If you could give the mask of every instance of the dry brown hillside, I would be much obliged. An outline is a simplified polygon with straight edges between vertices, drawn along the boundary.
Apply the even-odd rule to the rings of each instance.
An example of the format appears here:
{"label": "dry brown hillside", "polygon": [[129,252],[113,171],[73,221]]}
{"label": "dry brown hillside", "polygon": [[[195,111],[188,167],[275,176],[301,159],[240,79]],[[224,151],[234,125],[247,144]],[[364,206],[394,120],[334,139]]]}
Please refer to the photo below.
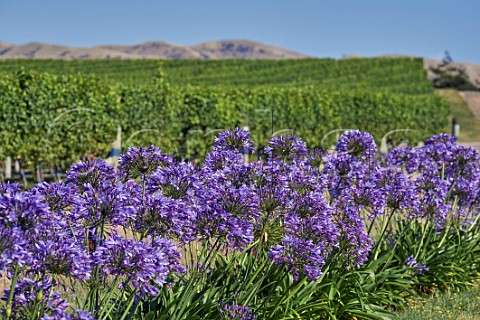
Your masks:
{"label": "dry brown hillside", "polygon": [[150,42],[134,45],[106,45],[83,48],[49,44],[43,43],[30,43],[22,45],[15,45],[3,42],[0,42],[0,59],[17,58],[44,59],[48,58],[51,59],[233,59],[237,58],[248,59],[276,59],[303,58],[308,56],[288,50],[271,46],[256,42],[245,40],[224,40],[198,44],[194,46],[183,46],[159,41],[155,42]]}
{"label": "dry brown hillside", "polygon": [[201,54],[204,59],[246,59],[252,58],[259,59],[277,59],[300,58],[305,58],[306,56],[295,52],[247,40],[225,40],[221,41],[208,42],[190,47]]}

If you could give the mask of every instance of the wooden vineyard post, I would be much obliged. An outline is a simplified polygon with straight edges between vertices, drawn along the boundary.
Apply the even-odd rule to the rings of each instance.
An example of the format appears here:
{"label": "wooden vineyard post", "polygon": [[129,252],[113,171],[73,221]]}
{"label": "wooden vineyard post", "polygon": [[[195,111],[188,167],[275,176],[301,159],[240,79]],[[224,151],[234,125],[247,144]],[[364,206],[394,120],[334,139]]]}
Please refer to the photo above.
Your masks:
{"label": "wooden vineyard post", "polygon": [[12,177],[12,159],[11,157],[7,157],[5,163],[5,179],[11,179]]}

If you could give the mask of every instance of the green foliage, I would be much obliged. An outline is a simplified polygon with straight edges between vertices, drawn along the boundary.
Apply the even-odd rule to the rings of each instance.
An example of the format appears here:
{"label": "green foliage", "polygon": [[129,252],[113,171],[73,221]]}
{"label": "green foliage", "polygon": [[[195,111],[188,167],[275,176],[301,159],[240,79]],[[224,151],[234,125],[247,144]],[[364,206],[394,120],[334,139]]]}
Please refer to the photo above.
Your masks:
{"label": "green foliage", "polygon": [[419,131],[409,135],[411,143],[422,140],[445,127],[449,110],[447,103],[439,97],[432,95],[409,96],[389,93],[372,93],[368,91],[328,91],[311,87],[293,88],[266,87],[250,89],[185,87],[181,88],[172,87],[161,74],[148,84],[140,86],[126,85],[110,85],[90,76],[59,76],[22,70],[12,74],[4,74],[0,79],[1,137],[0,154],[13,156],[28,161],[71,162],[80,158],[105,157],[115,136],[118,124],[122,127],[124,144],[148,146],[154,144],[169,153],[173,153],[182,158],[201,158],[211,146],[213,134],[224,129],[240,126],[247,121],[254,141],[257,145],[262,146],[278,131],[293,131],[304,138],[310,147],[330,147],[334,139],[322,141],[322,137],[332,130],[340,128],[358,129],[371,132],[377,141],[388,131],[400,128],[411,128]]}
{"label": "green foliage", "polygon": [[[276,267],[268,258],[266,247],[260,243],[256,243],[241,253],[226,255],[218,248],[201,249],[195,261],[189,262],[203,266],[215,264],[214,272],[208,273],[199,271],[174,283],[172,288],[165,288],[159,296],[141,304],[140,309],[145,319],[220,319],[218,311],[222,304],[236,304],[250,307],[258,319],[353,319],[379,319],[392,318],[393,313],[385,309],[385,305],[391,305],[393,299],[399,300],[398,294],[406,291],[410,282],[405,280],[404,269],[395,273],[390,270],[374,275],[372,270],[363,268],[359,271],[348,271],[340,264],[325,270],[325,275],[317,282],[313,282],[304,277],[297,280],[283,267]],[[380,286],[388,281],[388,288]],[[213,254],[208,254],[209,250],[213,250]],[[388,291],[393,288],[397,290]]]}
{"label": "green foliage", "polygon": [[74,76],[61,76],[42,74],[21,70],[13,74],[5,75],[0,79],[0,127],[1,153],[5,155],[13,155],[22,159],[31,161],[44,160],[54,162],[59,159],[70,162],[85,156],[97,156],[107,149],[106,143],[114,131],[114,120],[109,116],[115,112],[111,88],[92,77]]}
{"label": "green foliage", "polygon": [[160,66],[169,76],[169,82],[174,86],[184,86],[188,84],[196,86],[216,86],[242,88],[250,88],[262,86],[300,87],[313,86],[331,90],[367,90],[373,92],[387,92],[409,94],[432,94],[432,87],[426,76],[422,59],[414,58],[377,58],[363,59],[309,59],[287,60],[130,60],[31,60],[21,59],[0,61],[0,72],[11,72],[23,67],[28,70],[32,70],[62,75],[93,74],[104,80],[115,83],[136,84],[148,84],[157,75],[157,71]]}

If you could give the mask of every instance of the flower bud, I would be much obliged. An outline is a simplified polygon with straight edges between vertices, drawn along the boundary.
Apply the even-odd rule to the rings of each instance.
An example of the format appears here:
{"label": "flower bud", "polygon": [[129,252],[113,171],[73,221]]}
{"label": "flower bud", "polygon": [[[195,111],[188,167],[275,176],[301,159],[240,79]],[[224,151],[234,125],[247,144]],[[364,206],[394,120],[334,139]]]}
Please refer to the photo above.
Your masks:
{"label": "flower bud", "polygon": [[6,306],[5,312],[6,318],[9,319],[12,313],[12,310],[10,306],[8,306],[7,308]]}
{"label": "flower bud", "polygon": [[37,292],[35,299],[36,302],[40,302],[43,298],[43,289],[41,289],[41,290]]}

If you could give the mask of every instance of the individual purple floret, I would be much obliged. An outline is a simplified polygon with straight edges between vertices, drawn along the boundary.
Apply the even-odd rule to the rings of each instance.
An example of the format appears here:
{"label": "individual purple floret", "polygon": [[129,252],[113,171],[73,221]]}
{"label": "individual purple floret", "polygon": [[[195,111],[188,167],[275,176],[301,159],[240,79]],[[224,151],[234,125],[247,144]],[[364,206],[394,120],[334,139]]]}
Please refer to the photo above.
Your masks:
{"label": "individual purple floret", "polygon": [[254,150],[253,144],[250,139],[250,134],[248,130],[244,130],[240,128],[237,128],[231,131],[228,130],[221,133],[215,138],[214,142],[213,151],[232,151],[243,154],[251,154]]}
{"label": "individual purple floret", "polygon": [[298,138],[294,137],[290,135],[285,135],[283,136],[275,137],[271,139],[266,147],[265,146],[264,153],[270,158],[268,159],[287,160],[300,159],[308,155],[308,151],[305,142]]}
{"label": "individual purple floret", "polygon": [[[32,314],[35,319],[47,319],[58,320],[71,319],[70,316],[67,312],[69,305],[65,300],[61,298],[60,293],[52,291],[56,284],[51,282],[51,281],[48,277],[43,280],[36,281],[26,278],[19,281],[15,287],[11,308],[11,319],[33,319]],[[5,290],[3,300],[6,300],[9,294],[9,290]],[[3,313],[5,313],[7,309],[3,308]]]}
{"label": "individual purple floret", "polygon": [[238,305],[234,302],[231,303],[233,304],[219,304],[219,312],[222,318],[222,319],[229,320],[253,320],[257,317],[253,315],[252,312],[249,307],[242,305]]}
{"label": "individual purple floret", "polygon": [[372,135],[368,133],[357,130],[348,130],[341,136],[337,144],[336,149],[337,153],[344,154],[348,154],[355,157],[357,160],[366,161],[371,161],[375,156],[377,151],[375,142]]}
{"label": "individual purple floret", "polygon": [[167,283],[167,277],[173,272],[182,272],[183,270],[179,264],[180,255],[173,244],[169,241],[160,238],[152,240],[148,236],[145,242],[126,239],[115,235],[96,248],[93,259],[95,265],[99,267],[104,276],[119,276],[124,277],[123,285],[131,285],[138,290],[142,294],[157,295],[164,284]]}
{"label": "individual purple floret", "polygon": [[420,274],[418,275],[424,275],[426,271],[427,273],[429,270],[428,266],[427,268],[425,264],[426,263],[420,263],[422,264],[417,264],[417,265],[413,267],[418,270],[416,271]]}
{"label": "individual purple floret", "polygon": [[409,266],[413,266],[413,265],[417,264],[417,262],[414,256],[415,255],[410,255],[404,262],[405,264]]}
{"label": "individual purple floret", "polygon": [[173,158],[161,152],[161,149],[151,146],[148,148],[139,147],[139,148],[130,147],[126,153],[120,156],[119,161],[119,165],[117,169],[119,174],[124,180],[133,179],[140,177],[144,179],[150,176],[154,171],[174,163]]}

